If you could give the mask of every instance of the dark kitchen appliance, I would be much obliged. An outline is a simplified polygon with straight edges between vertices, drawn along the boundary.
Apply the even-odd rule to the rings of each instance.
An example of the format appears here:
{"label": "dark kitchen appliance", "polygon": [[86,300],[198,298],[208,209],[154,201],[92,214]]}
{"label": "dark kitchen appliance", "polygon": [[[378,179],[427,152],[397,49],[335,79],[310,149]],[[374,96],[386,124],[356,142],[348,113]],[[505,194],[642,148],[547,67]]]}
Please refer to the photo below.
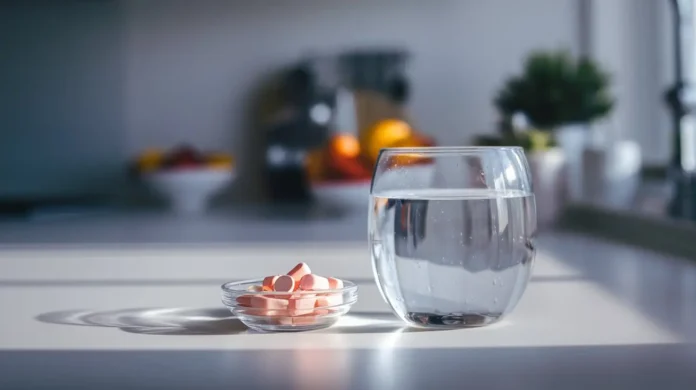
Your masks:
{"label": "dark kitchen appliance", "polygon": [[673,124],[673,144],[672,157],[670,163],[669,176],[673,186],[673,196],[670,202],[668,212],[672,217],[696,221],[696,146],[693,141],[696,130],[696,88],[693,84],[693,80],[686,81],[683,69],[686,64],[690,63],[683,54],[685,42],[691,44],[694,25],[690,6],[679,0],[670,0],[672,15],[674,68],[675,83],[667,92],[666,99],[672,114]]}
{"label": "dark kitchen appliance", "polygon": [[322,144],[328,135],[333,108],[333,97],[330,89],[324,88],[318,84],[317,74],[308,62],[290,70],[283,80],[282,94],[285,100],[278,110],[272,114],[271,121],[267,128],[266,147],[266,167],[267,185],[271,199],[277,201],[303,202],[310,198],[304,166],[304,162],[307,151]]}
{"label": "dark kitchen appliance", "polygon": [[[265,155],[267,188],[271,199],[276,202],[306,202],[311,200],[311,192],[305,168],[305,159],[308,151],[323,145],[334,130],[353,132],[357,135],[362,126],[375,118],[393,115],[391,107],[401,107],[408,99],[408,81],[405,73],[406,53],[400,50],[389,50],[376,49],[346,52],[336,55],[310,58],[295,65],[286,72],[281,81],[282,102],[265,119],[267,133]],[[341,104],[348,94],[354,100],[363,92],[375,93],[390,104],[372,107],[368,110],[360,109],[353,105]]]}

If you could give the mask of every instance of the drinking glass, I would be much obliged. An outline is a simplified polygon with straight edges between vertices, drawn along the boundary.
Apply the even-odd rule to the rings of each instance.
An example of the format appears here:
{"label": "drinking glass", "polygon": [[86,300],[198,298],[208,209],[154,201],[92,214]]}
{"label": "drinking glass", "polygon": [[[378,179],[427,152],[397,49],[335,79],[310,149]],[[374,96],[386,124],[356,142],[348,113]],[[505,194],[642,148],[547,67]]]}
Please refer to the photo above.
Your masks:
{"label": "drinking glass", "polygon": [[380,292],[395,314],[410,325],[424,327],[473,327],[487,325],[498,321],[516,306],[528,284],[535,252],[536,212],[529,168],[523,150],[517,147],[429,147],[425,148],[389,148],[381,150],[372,180],[368,228],[373,270]]}

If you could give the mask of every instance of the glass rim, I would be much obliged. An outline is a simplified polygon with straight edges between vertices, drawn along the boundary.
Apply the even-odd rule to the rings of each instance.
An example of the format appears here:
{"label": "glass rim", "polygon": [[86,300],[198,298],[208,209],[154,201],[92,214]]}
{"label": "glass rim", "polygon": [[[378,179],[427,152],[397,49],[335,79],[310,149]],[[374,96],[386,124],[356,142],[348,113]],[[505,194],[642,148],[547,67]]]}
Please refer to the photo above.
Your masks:
{"label": "glass rim", "polygon": [[410,153],[421,154],[440,153],[445,154],[466,153],[490,151],[498,150],[503,151],[521,151],[524,149],[520,146],[436,146],[432,147],[391,147],[383,148],[379,151],[382,153]]}

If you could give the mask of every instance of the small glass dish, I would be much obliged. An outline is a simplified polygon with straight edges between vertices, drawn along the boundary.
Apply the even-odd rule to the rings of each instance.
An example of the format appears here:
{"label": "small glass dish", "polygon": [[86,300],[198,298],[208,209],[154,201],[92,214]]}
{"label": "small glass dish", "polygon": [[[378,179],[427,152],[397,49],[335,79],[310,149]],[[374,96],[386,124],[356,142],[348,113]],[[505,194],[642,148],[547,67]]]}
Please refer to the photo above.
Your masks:
{"label": "small glass dish", "polygon": [[[222,285],[222,302],[240,321],[253,330],[268,332],[286,331],[284,332],[305,331],[326,328],[332,325],[342,316],[348,312],[357,299],[357,286],[352,282],[343,280],[343,288],[328,290],[284,292],[268,291],[254,291],[254,286],[262,286],[263,278],[238,282],[229,282]],[[252,307],[253,303],[272,299],[274,304],[279,304],[279,307],[267,308]]]}

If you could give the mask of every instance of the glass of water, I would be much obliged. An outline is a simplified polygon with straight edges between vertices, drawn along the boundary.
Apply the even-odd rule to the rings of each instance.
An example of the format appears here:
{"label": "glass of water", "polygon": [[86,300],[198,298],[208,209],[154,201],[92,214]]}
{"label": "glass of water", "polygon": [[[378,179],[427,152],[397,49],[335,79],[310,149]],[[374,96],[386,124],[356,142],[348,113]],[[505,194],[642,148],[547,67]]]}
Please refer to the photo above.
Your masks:
{"label": "glass of water", "polygon": [[535,253],[536,212],[529,168],[523,150],[517,147],[429,147],[382,149],[372,181],[368,228],[373,271],[382,296],[400,318],[411,325],[423,327],[472,327],[488,325],[499,320],[516,306],[528,283]]}

